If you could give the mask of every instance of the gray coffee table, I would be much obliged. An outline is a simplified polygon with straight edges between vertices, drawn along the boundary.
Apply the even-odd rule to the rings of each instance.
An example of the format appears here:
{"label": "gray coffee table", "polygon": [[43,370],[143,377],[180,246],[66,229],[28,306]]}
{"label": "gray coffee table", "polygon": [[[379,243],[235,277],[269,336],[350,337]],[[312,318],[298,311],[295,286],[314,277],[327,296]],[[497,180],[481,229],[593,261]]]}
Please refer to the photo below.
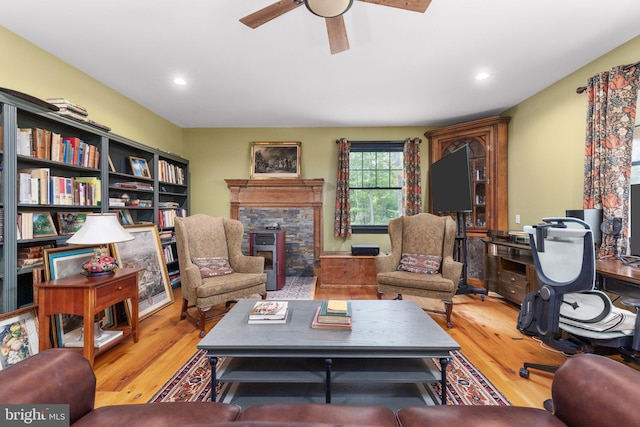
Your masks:
{"label": "gray coffee table", "polygon": [[[353,326],[351,331],[319,329],[311,329],[312,318],[322,301],[289,300],[289,314],[286,324],[247,324],[248,314],[256,300],[240,300],[202,340],[196,347],[207,351],[212,371],[212,401],[217,399],[215,392],[218,380],[225,383],[224,394],[227,400],[245,406],[265,402],[265,396],[284,401],[292,399],[317,402],[322,398],[329,404],[335,396],[340,403],[378,403],[371,400],[387,400],[392,409],[418,404],[441,403],[446,404],[446,367],[451,357],[450,351],[461,348],[437,323],[411,300],[380,301],[376,300],[352,300]],[[441,396],[431,396],[431,389],[423,385],[440,381],[442,388]],[[219,357],[226,357],[217,374],[215,368]],[[439,360],[440,370],[433,364],[432,358]]]}

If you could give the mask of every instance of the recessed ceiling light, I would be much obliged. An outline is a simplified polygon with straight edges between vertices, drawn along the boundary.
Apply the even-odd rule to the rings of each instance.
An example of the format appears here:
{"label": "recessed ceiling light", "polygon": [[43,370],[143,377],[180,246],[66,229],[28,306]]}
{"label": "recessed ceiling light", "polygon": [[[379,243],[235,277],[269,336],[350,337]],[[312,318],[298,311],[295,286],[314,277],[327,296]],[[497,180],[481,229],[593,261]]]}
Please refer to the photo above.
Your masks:
{"label": "recessed ceiling light", "polygon": [[475,78],[477,79],[475,80],[484,80],[490,77],[490,74],[486,72],[480,72],[482,73],[478,73]]}
{"label": "recessed ceiling light", "polygon": [[173,80],[174,83],[178,85],[186,85],[187,83],[185,79],[181,78],[178,77]]}

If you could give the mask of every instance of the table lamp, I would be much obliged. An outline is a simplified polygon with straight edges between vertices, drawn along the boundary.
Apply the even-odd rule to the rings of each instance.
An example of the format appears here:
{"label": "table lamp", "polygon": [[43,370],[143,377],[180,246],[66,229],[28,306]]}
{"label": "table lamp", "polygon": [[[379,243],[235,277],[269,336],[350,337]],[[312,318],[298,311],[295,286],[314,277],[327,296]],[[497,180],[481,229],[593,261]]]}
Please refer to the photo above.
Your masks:
{"label": "table lamp", "polygon": [[117,213],[90,213],[86,215],[86,220],[80,229],[72,237],[67,240],[67,243],[72,244],[100,245],[93,258],[82,265],[82,268],[87,271],[87,277],[113,274],[118,265],[116,259],[108,255],[107,244],[133,240],[135,237],[124,229],[118,221]]}

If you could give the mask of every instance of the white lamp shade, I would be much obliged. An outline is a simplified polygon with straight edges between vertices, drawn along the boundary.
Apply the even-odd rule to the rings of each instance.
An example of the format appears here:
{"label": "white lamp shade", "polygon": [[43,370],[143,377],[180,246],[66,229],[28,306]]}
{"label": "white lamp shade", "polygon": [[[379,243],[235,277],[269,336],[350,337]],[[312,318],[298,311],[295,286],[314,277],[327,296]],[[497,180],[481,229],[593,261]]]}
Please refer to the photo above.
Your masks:
{"label": "white lamp shade", "polygon": [[305,3],[308,9],[313,13],[321,17],[330,18],[339,16],[348,11],[354,0],[306,0]]}
{"label": "white lamp shade", "polygon": [[70,244],[86,244],[99,245],[126,241],[133,240],[135,237],[124,229],[118,221],[116,213],[91,213],[86,215],[86,220],[78,232],[66,241]]}

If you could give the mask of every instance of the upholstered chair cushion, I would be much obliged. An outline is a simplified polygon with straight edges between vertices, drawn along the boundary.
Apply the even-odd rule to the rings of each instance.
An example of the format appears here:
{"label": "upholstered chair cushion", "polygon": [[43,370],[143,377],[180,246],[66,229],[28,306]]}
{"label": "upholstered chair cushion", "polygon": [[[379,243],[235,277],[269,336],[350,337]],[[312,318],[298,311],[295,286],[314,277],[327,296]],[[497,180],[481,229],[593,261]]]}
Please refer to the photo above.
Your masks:
{"label": "upholstered chair cushion", "polygon": [[198,267],[200,274],[203,279],[205,278],[230,274],[234,272],[233,268],[230,266],[229,262],[228,257],[207,257],[203,258],[195,258],[191,261]]}
{"label": "upholstered chair cushion", "polygon": [[447,317],[447,325],[451,328],[451,319],[452,299],[456,292],[462,272],[462,263],[455,261],[453,257],[456,234],[456,224],[450,216],[437,216],[426,212],[411,216],[405,216],[391,220],[388,226],[391,248],[391,253],[377,255],[375,260],[378,286],[378,299],[384,294],[398,295],[398,299],[404,294],[421,297],[442,299]]}
{"label": "upholstered chair cushion", "polygon": [[398,268],[400,270],[422,274],[434,274],[439,272],[442,260],[442,257],[437,255],[433,255],[411,254],[403,253]]}
{"label": "upholstered chair cushion", "polygon": [[[257,294],[266,299],[266,275],[264,271],[264,257],[243,255],[241,247],[245,229],[239,220],[196,214],[186,218],[176,217],[175,228],[176,242],[180,271],[183,302],[182,318],[188,318],[201,329],[200,336],[204,336],[205,313],[214,305],[225,303]],[[188,310],[194,306],[199,310],[199,320],[189,314]],[[221,262],[228,259],[228,263]]]}

